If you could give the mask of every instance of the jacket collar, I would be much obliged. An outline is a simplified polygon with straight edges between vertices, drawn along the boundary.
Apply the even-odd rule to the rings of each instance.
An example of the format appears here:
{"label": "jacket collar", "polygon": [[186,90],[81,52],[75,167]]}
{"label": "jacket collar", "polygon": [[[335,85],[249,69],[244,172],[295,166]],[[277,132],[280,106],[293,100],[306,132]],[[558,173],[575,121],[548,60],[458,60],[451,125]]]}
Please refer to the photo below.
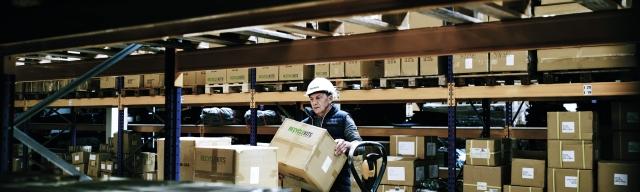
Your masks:
{"label": "jacket collar", "polygon": [[[329,112],[325,115],[325,119],[328,116],[332,116],[334,114],[338,112],[338,108],[333,104],[331,104],[331,108]],[[311,107],[305,107],[305,112],[309,117],[314,118],[318,116],[314,113],[314,112]]]}

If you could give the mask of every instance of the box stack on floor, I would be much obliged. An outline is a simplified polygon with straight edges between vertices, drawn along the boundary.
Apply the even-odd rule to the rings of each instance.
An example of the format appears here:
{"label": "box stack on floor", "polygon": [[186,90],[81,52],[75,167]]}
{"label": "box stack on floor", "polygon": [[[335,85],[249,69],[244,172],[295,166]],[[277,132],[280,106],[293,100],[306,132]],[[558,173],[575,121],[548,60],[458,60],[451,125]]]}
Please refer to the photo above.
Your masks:
{"label": "box stack on floor", "polygon": [[465,164],[463,170],[463,192],[478,191],[484,191],[495,192],[502,191],[502,186],[507,183],[509,170],[509,165],[511,153],[510,140],[506,139],[468,139],[466,142],[466,146],[467,152]]}
{"label": "box stack on floor", "polygon": [[613,157],[608,161],[599,161],[598,166],[597,181],[598,191],[609,191],[613,192],[632,191],[640,191],[640,183],[636,182],[640,180],[640,105],[637,103],[616,102],[612,104],[612,109],[611,113],[613,126],[611,132],[613,135],[611,144]]}
{"label": "box stack on floor", "polygon": [[14,144],[13,146],[11,160],[12,166],[11,170],[13,171],[11,172],[18,172],[25,169],[23,166],[22,159],[24,154],[29,154],[23,151],[23,145],[21,144]]}
{"label": "box stack on floor", "polygon": [[[133,176],[135,175],[139,175],[139,173],[136,173],[136,156],[140,154],[142,145],[141,138],[139,134],[129,131],[124,131],[123,134],[123,147],[124,163],[123,167],[125,175],[129,175]],[[117,143],[117,133],[114,133],[111,139],[111,153],[112,161],[116,163]]]}
{"label": "box stack on floor", "polygon": [[135,169],[136,175],[140,175],[141,178],[145,180],[153,181],[157,180],[157,176],[156,165],[157,153],[143,152],[135,156]]}
{"label": "box stack on floor", "polygon": [[503,185],[503,191],[508,192],[540,192],[544,191],[546,175],[545,174],[546,169],[544,160],[531,159],[527,159],[513,158],[511,165],[511,174],[510,185]]}
{"label": "box stack on floor", "polygon": [[69,152],[71,155],[71,162],[75,167],[77,170],[83,173],[87,174],[88,170],[89,158],[91,151],[91,146],[69,146]]}
{"label": "box stack on floor", "polygon": [[436,159],[436,145],[437,137],[430,136],[426,137],[419,136],[399,135],[392,135],[390,138],[390,156],[387,157],[387,168],[383,177],[378,191],[396,191],[400,190],[409,191],[415,191],[419,187],[421,183],[428,179],[438,178],[438,172],[439,168]]}
{"label": "box stack on floor", "polygon": [[[180,137],[180,181],[194,181],[195,172],[196,148],[201,147],[226,146],[231,145],[231,137]],[[165,152],[164,148],[165,138],[157,139],[157,170],[155,179],[160,181],[164,180],[164,156]]]}
{"label": "box stack on floor", "polygon": [[582,111],[580,112],[547,112],[547,135],[548,143],[547,147],[548,159],[547,182],[547,190],[551,192],[577,191],[586,192],[594,191],[593,178],[594,175],[593,168],[595,158],[594,153],[593,136],[597,126],[597,114],[590,111]]}

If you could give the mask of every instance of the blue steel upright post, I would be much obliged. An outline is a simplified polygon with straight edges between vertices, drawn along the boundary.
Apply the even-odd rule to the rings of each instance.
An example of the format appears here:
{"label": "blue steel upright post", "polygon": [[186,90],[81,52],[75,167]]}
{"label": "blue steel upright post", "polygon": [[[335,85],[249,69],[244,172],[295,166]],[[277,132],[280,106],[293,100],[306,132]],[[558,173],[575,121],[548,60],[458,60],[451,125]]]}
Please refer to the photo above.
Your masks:
{"label": "blue steel upright post", "polygon": [[166,47],[165,50],[165,107],[167,114],[165,121],[165,141],[164,145],[165,151],[164,157],[165,161],[164,166],[164,176],[165,180],[180,181],[180,145],[181,123],[181,93],[182,89],[181,85],[177,86],[175,83],[177,71],[176,54],[176,49],[172,47]]}
{"label": "blue steel upright post", "polygon": [[[125,118],[124,109],[120,102],[118,102],[118,117],[117,136],[117,140],[116,147],[117,145],[116,159],[117,163],[116,174],[118,176],[124,176],[125,163],[124,158],[124,147],[123,143],[124,143],[123,137],[124,131],[124,124]],[[119,75],[116,79],[116,87],[118,94],[118,100],[120,101],[124,93],[123,91],[124,83],[124,77]]]}
{"label": "blue steel upright post", "polygon": [[71,117],[72,118],[71,121],[70,132],[71,136],[70,145],[72,146],[76,146],[77,142],[77,112],[75,107],[71,107],[70,111]]}
{"label": "blue steel upright post", "polygon": [[15,81],[15,75],[11,74],[4,70],[6,66],[11,64],[0,55],[0,56],[4,61],[2,64],[0,74],[0,92],[5,93],[0,95],[0,130],[1,128],[0,137],[1,146],[0,151],[0,175],[4,175],[10,173],[10,169],[11,143],[11,128],[13,123],[14,109],[14,101],[13,101]]}
{"label": "blue steel upright post", "polygon": [[456,180],[457,182],[456,173],[456,164],[457,160],[456,149],[456,102],[454,94],[454,90],[455,86],[453,75],[453,57],[450,55],[445,57],[447,64],[447,73],[448,97],[447,101],[448,105],[448,166],[448,178],[447,185],[448,191],[452,192],[456,191]]}
{"label": "blue steel upright post", "polygon": [[256,92],[256,68],[249,68],[250,90],[251,94],[250,109],[250,145],[252,146],[256,146],[257,144],[257,106],[254,99],[254,96]]}

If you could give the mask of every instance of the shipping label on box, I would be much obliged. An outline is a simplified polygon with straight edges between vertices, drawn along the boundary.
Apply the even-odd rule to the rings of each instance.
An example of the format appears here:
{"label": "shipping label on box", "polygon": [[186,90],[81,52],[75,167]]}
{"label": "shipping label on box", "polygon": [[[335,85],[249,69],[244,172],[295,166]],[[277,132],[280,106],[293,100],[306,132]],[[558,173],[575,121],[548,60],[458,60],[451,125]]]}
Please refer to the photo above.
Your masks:
{"label": "shipping label on box", "polygon": [[312,186],[313,190],[328,191],[332,185],[345,163],[346,159],[346,155],[335,156],[334,151],[336,144],[334,140],[324,128],[320,128],[293,120],[289,119],[285,119],[272,140],[270,146],[278,147],[277,156],[279,164],[278,170],[281,174],[288,175],[304,179],[304,181]]}
{"label": "shipping label on box", "polygon": [[150,181],[156,181],[157,179],[157,173],[155,172],[147,172],[142,174],[143,178],[143,180]]}
{"label": "shipping label on box", "polygon": [[329,77],[334,78],[341,78],[345,77],[345,63],[343,62],[333,62],[329,63]]}
{"label": "shipping label on box", "polygon": [[399,135],[391,135],[390,138],[390,153],[392,156],[413,157],[420,159],[435,159],[436,155],[436,145],[437,137],[423,137],[419,136]]}
{"label": "shipping label on box", "polygon": [[467,139],[466,142],[466,148],[468,151],[466,155],[466,164],[471,165],[496,166],[503,164],[503,157],[505,154],[505,149],[501,140],[497,139]]}
{"label": "shipping label on box", "polygon": [[582,169],[592,169],[593,159],[593,146],[591,141],[587,141],[557,140],[548,140],[548,167],[553,168],[559,168]]}
{"label": "shipping label on box", "polygon": [[412,192],[414,191],[412,186],[408,186],[392,185],[379,185],[377,192]]}
{"label": "shipping label on box", "polygon": [[635,161],[640,160],[640,132],[613,132],[613,153],[614,159],[621,160]]}
{"label": "shipping label on box", "polygon": [[543,189],[545,188],[537,187],[529,187],[510,185],[504,185],[503,187],[503,191],[506,192],[543,192]]}
{"label": "shipping label on box", "polygon": [[100,89],[115,89],[116,87],[116,77],[114,76],[109,76],[105,77],[100,77],[99,80],[100,81],[99,86]]}
{"label": "shipping label on box", "polygon": [[547,189],[551,192],[566,192],[570,191],[591,192],[593,191],[593,174],[592,170],[568,169],[548,168],[547,181]]}
{"label": "shipping label on box", "polygon": [[[414,158],[407,157],[387,156],[387,169],[383,178],[380,184],[391,185],[395,185],[414,186],[418,182],[426,178],[425,166],[424,161],[418,160]],[[382,161],[380,158],[378,161],[378,168],[380,168]]]}
{"label": "shipping label on box", "polygon": [[500,51],[490,52],[490,64],[489,69],[493,72],[526,72],[528,68],[528,51],[524,50],[517,51]]}
{"label": "shipping label on box", "polygon": [[[231,137],[181,137],[180,140],[180,181],[193,181],[194,171],[193,165],[195,156],[195,148],[201,146],[224,146],[231,145]],[[164,180],[164,138],[157,139],[157,166],[158,180]]]}
{"label": "shipping label on box", "polygon": [[501,166],[492,167],[484,166],[464,165],[463,174],[463,191],[501,191],[502,189],[504,178],[506,177],[505,172],[505,168]]}
{"label": "shipping label on box", "polygon": [[443,70],[440,64],[439,63],[438,56],[421,56],[420,58],[419,56],[420,70],[420,75],[440,75]]}
{"label": "shipping label on box", "polygon": [[547,139],[575,140],[592,140],[593,132],[594,128],[597,125],[596,120],[596,114],[590,111],[583,111],[579,112],[547,112],[547,122],[548,126],[547,135]]}
{"label": "shipping label on box", "polygon": [[238,145],[234,146],[202,147],[196,147],[195,170],[194,181],[222,182],[226,182],[238,185],[248,185],[266,187],[278,187],[278,164],[276,156],[276,152],[277,148],[273,147],[253,146],[245,146]]}
{"label": "shipping label on box", "polygon": [[384,62],[384,77],[396,77],[401,75],[401,71],[400,67],[401,59],[399,58],[395,58],[391,59],[385,59]]}
{"label": "shipping label on box", "polygon": [[227,83],[243,83],[248,82],[248,68],[234,68],[230,69],[227,69],[227,74],[226,79]]}
{"label": "shipping label on box", "polygon": [[278,66],[267,66],[265,67],[260,67],[256,68],[256,81],[259,82],[278,81],[279,75],[279,71]]}
{"label": "shipping label on box", "polygon": [[400,76],[417,76],[419,73],[419,58],[417,57],[403,57],[405,58],[401,58],[401,65],[400,70],[401,68]]}
{"label": "shipping label on box", "polygon": [[222,84],[226,83],[227,70],[225,69],[222,69],[218,70],[207,70],[206,73],[206,84]]}
{"label": "shipping label on box", "polygon": [[476,53],[453,54],[453,74],[476,73],[483,73],[489,71],[488,62],[488,53],[484,52],[480,52]]}
{"label": "shipping label on box", "polygon": [[125,75],[124,78],[124,88],[141,88],[143,84],[142,83],[142,75]]}
{"label": "shipping label on box", "polygon": [[633,182],[640,180],[640,163],[635,162],[613,161],[600,161],[598,164],[598,169],[597,173],[598,191],[622,192],[633,191],[640,191],[640,182]]}
{"label": "shipping label on box", "polygon": [[543,188],[545,185],[545,169],[546,169],[544,160],[526,159],[521,159],[515,158],[512,160],[511,177],[511,184],[519,186],[526,186]]}
{"label": "shipping label on box", "polygon": [[314,67],[314,77],[318,78],[319,77],[327,78],[330,77],[329,72],[330,74],[329,65],[328,63],[322,63],[320,64],[316,64]]}

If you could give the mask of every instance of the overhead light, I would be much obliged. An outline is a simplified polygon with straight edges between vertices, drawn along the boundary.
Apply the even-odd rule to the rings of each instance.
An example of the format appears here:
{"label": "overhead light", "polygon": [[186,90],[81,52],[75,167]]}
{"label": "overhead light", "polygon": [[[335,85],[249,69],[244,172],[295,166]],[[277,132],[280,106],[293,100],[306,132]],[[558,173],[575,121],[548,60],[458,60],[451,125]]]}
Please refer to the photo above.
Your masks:
{"label": "overhead light", "polygon": [[22,66],[26,64],[23,62],[16,62],[16,66]]}
{"label": "overhead light", "polygon": [[81,54],[81,52],[75,51],[67,51],[67,53],[76,54]]}
{"label": "overhead light", "polygon": [[46,60],[42,60],[37,63],[41,64],[51,63],[51,60],[50,60],[44,59]]}
{"label": "overhead light", "polygon": [[206,49],[210,48],[209,43],[205,42],[201,42],[199,43],[197,48],[200,49]]}
{"label": "overhead light", "polygon": [[110,56],[103,54],[99,54],[94,57],[97,59],[103,58],[107,58]]}

